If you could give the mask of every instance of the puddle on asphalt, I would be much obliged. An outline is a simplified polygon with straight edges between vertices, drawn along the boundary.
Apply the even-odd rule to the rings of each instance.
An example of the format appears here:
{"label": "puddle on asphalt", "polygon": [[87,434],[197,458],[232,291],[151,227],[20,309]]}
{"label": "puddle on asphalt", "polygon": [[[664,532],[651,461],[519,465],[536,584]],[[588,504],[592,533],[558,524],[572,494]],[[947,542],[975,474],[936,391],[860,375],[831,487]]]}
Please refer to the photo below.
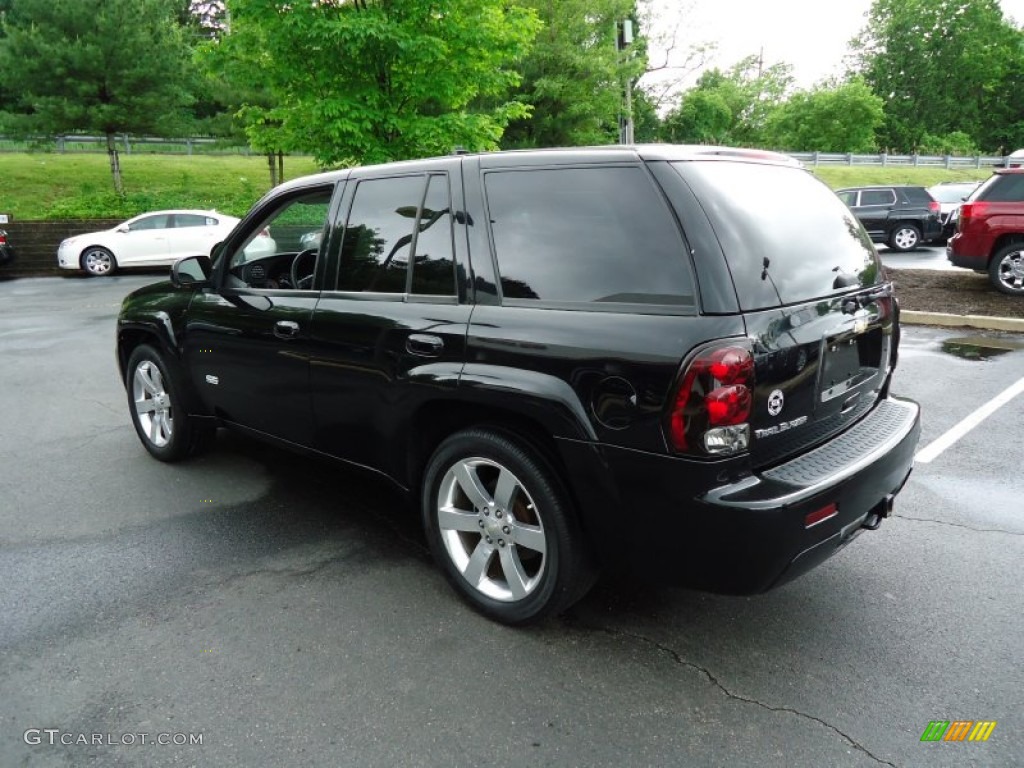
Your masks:
{"label": "puddle on asphalt", "polygon": [[959,337],[943,341],[941,347],[942,351],[962,359],[984,361],[1000,356],[1013,351],[1024,349],[1024,342],[1007,339],[979,337]]}

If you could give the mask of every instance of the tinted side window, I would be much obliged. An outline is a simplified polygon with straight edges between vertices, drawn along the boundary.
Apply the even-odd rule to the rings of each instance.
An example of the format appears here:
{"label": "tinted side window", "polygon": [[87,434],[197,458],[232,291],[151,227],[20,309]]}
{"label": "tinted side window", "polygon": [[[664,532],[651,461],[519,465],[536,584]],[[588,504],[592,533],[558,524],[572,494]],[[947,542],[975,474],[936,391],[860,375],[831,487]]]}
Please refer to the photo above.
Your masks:
{"label": "tinted side window", "polygon": [[861,192],[860,203],[862,206],[875,205],[887,205],[895,202],[895,194],[890,190],[865,190]]}
{"label": "tinted side window", "polygon": [[451,209],[448,176],[434,175],[429,178],[428,187],[418,222],[411,293],[421,295],[440,295],[451,296],[456,294],[455,269],[452,240]]}
{"label": "tinted side window", "polygon": [[693,304],[693,289],[683,242],[668,208],[644,170],[637,167],[610,167],[499,171],[485,175],[485,187],[503,297],[561,302],[618,302],[662,304]]}
{"label": "tinted side window", "polygon": [[975,199],[995,202],[1024,202],[1024,175],[1018,174],[996,175],[993,181],[985,186],[984,190]]}
{"label": "tinted side window", "polygon": [[357,186],[350,211],[342,245],[338,278],[338,291],[405,293],[415,219],[423,197],[425,176],[413,176],[361,181]]}
{"label": "tinted side window", "polygon": [[174,214],[174,228],[200,227],[204,226],[213,221],[207,217],[193,214]]}
{"label": "tinted side window", "polygon": [[848,206],[853,207],[857,204],[857,190],[851,190],[849,191],[839,191],[837,194],[841,201]]}
{"label": "tinted side window", "polygon": [[913,203],[926,205],[934,200],[933,199],[926,189],[918,187],[906,187],[902,190],[907,200]]}
{"label": "tinted side window", "polygon": [[158,229],[163,229],[169,227],[169,220],[170,216],[166,214],[161,214],[150,216],[137,220],[129,226],[129,231],[138,231]]}

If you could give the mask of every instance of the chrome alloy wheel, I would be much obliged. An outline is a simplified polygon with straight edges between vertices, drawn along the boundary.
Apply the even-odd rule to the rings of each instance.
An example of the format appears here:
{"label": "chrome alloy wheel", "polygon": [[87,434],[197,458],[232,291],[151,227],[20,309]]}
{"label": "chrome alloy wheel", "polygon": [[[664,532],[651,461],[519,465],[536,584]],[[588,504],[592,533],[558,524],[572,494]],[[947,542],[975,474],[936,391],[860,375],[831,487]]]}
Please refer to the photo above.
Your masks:
{"label": "chrome alloy wheel", "polygon": [[88,273],[97,276],[103,276],[111,272],[114,264],[112,255],[107,250],[96,248],[91,248],[84,253],[82,261],[85,269]]}
{"label": "chrome alloy wheel", "polygon": [[136,367],[133,378],[133,401],[139,423],[148,440],[156,447],[162,447],[168,444],[173,434],[173,418],[171,398],[165,387],[162,374],[156,364],[149,360],[144,360]]}
{"label": "chrome alloy wheel", "polygon": [[997,278],[1008,293],[1024,293],[1024,248],[1006,252],[999,261],[997,269]]}
{"label": "chrome alloy wheel", "polygon": [[893,242],[896,247],[901,250],[910,250],[918,245],[919,237],[916,229],[908,227],[904,227],[896,231],[893,236]]}
{"label": "chrome alloy wheel", "polygon": [[436,512],[442,541],[455,568],[474,589],[495,600],[506,602],[521,600],[531,594],[541,582],[547,560],[545,531],[532,499],[521,482],[509,469],[487,458],[466,458],[455,463],[442,478],[437,497]]}

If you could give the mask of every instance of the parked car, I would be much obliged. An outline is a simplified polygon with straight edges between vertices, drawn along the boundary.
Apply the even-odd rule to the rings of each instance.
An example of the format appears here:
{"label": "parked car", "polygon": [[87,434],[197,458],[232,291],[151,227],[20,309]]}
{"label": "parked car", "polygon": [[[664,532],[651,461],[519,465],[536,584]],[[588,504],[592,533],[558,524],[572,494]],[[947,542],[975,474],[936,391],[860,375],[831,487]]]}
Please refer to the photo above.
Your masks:
{"label": "parked car", "polygon": [[[92,276],[104,276],[112,274],[119,268],[168,266],[185,257],[210,253],[213,246],[223,241],[238,223],[239,219],[212,211],[194,210],[168,210],[146,213],[135,217],[109,230],[74,236],[61,241],[58,250],[58,264],[62,269],[83,270]],[[262,238],[254,239],[249,251],[253,258],[276,252],[276,245],[267,231]]]}
{"label": "parked car", "polygon": [[0,229],[0,267],[8,264],[14,260],[14,249],[8,241],[8,236],[5,230]]}
{"label": "parked car", "polygon": [[[290,181],[265,196],[227,239],[215,262],[201,255],[175,264],[170,281],[140,289],[124,299],[117,326],[117,354],[133,423],[143,445],[157,460],[174,461],[205,447],[220,425],[382,474],[419,503],[430,549],[451,584],[475,609],[512,625],[561,611],[587,592],[599,568],[729,593],[760,593],[812,569],[862,531],[879,527],[910,472],[919,433],[918,406],[889,395],[899,338],[898,307],[873,245],[851,212],[822,183],[785,155],[736,149],[657,145],[462,155],[337,171]],[[280,232],[283,221],[297,234],[324,231],[317,248],[291,248],[253,261],[243,251],[264,228]]]}
{"label": "parked car", "polygon": [[947,257],[953,265],[988,273],[992,283],[998,290],[1011,295],[1024,296],[1024,168],[999,169],[986,181],[960,206],[954,234],[947,245]]}
{"label": "parked car", "polygon": [[965,182],[942,182],[927,189],[930,196],[940,204],[939,218],[943,228],[940,237],[935,239],[944,244],[951,237],[955,230],[956,218],[955,213],[960,206],[979,186],[981,182],[971,181]]}
{"label": "parked car", "polygon": [[837,194],[863,224],[873,242],[886,244],[891,249],[902,252],[911,250],[926,242],[941,237],[942,225],[939,219],[940,206],[922,186],[874,186],[840,189]]}

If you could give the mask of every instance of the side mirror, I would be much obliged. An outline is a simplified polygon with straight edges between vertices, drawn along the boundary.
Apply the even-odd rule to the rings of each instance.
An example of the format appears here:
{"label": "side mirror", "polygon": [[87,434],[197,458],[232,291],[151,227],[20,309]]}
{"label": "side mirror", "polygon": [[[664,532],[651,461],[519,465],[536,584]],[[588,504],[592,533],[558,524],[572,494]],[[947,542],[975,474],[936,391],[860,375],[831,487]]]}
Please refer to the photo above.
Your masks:
{"label": "side mirror", "polygon": [[119,233],[128,233],[130,230],[128,226],[126,225],[122,225],[117,227],[115,231]]}
{"label": "side mirror", "polygon": [[213,270],[212,262],[207,255],[190,256],[177,262],[171,267],[171,283],[177,287],[193,287],[209,283]]}

